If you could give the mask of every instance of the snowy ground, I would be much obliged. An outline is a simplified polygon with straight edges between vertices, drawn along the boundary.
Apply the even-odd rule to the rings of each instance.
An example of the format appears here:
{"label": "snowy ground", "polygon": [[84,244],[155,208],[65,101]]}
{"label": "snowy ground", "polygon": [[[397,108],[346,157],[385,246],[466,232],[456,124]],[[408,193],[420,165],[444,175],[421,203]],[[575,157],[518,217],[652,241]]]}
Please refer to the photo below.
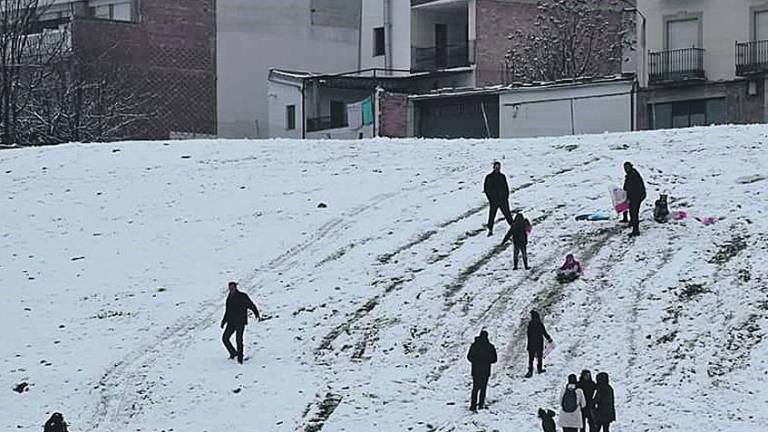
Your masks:
{"label": "snowy ground", "polygon": [[[768,225],[765,192],[768,185],[768,127],[720,127],[650,133],[506,141],[441,141],[269,142],[215,141],[66,146],[0,151],[0,323],[0,430],[38,430],[51,411],[63,411],[73,431],[425,431],[538,430],[536,408],[557,406],[556,398],[567,374],[586,368],[610,373],[617,394],[618,431],[764,431],[768,420]],[[480,182],[495,158],[503,160],[513,190],[510,202],[532,220],[531,272],[511,272],[511,248],[499,247],[504,224],[490,240],[481,227],[487,213]],[[609,208],[608,186],[621,184],[624,160],[632,160],[646,179],[650,197],[644,207],[643,236],[630,242],[618,222],[574,222],[576,214]],[[230,362],[219,340],[226,281],[237,278],[268,319],[248,326],[245,365]],[[470,381],[466,350],[480,328],[486,328],[500,355],[489,387],[490,409],[472,415],[467,409]],[[557,344],[544,374],[525,381],[524,325],[530,309],[540,310]],[[670,193],[672,209],[685,209],[692,215],[724,218],[707,227],[693,220],[659,226],[650,220],[651,207],[660,190]],[[554,282],[552,271],[570,251],[584,262],[586,273],[580,281],[564,287]],[[20,394],[12,389],[25,381],[30,386]]]}

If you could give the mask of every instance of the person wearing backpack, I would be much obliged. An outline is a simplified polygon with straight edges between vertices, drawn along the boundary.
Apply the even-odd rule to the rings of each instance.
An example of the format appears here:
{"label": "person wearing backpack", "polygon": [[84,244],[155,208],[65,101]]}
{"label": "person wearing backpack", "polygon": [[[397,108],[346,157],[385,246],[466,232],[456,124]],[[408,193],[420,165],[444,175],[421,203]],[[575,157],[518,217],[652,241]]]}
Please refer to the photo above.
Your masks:
{"label": "person wearing backpack", "polygon": [[597,429],[594,424],[590,410],[591,409],[596,386],[595,382],[592,379],[590,370],[583,370],[580,375],[577,386],[584,393],[586,406],[582,411],[583,423],[581,430],[583,432],[587,432],[587,424],[589,424],[589,431],[593,432]]}
{"label": "person wearing backpack", "polygon": [[54,412],[44,426],[44,432],[68,432],[67,424],[64,420],[62,414],[58,412]]}
{"label": "person wearing backpack", "polygon": [[562,392],[560,398],[561,404],[559,417],[558,421],[560,426],[564,432],[577,432],[583,425],[582,409],[587,407],[583,391],[577,385],[577,378],[575,374],[568,375],[568,383]]}
{"label": "person wearing backpack", "polygon": [[596,389],[591,408],[593,421],[596,427],[595,432],[610,432],[610,424],[616,420],[614,400],[614,390],[609,383],[608,373],[602,372],[597,374],[596,379]]}
{"label": "person wearing backpack", "polygon": [[489,342],[487,332],[482,330],[470,347],[467,358],[471,362],[472,368],[471,368],[473,383],[471,398],[470,410],[483,409],[485,404],[486,390],[491,371],[491,365],[497,361],[497,354],[494,345]]}
{"label": "person wearing backpack", "polygon": [[527,329],[527,349],[529,356],[528,367],[528,371],[525,377],[528,378],[532,377],[533,373],[533,366],[534,358],[537,358],[537,372],[540,374],[544,372],[543,365],[543,341],[545,337],[552,344],[552,340],[541,320],[539,313],[535,311],[530,312],[531,317]]}

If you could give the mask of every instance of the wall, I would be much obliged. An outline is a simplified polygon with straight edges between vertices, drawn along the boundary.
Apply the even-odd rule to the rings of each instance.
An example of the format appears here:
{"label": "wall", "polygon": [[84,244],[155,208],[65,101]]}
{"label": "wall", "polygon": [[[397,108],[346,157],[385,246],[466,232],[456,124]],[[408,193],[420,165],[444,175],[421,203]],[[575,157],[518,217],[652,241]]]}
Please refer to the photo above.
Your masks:
{"label": "wall", "polygon": [[476,57],[477,85],[481,87],[500,83],[504,81],[502,64],[510,44],[507,35],[512,34],[519,30],[526,31],[532,26],[537,13],[536,0],[476,0]]}
{"label": "wall", "polygon": [[[270,132],[270,136],[276,138],[294,138],[298,139],[302,138],[303,122],[303,111],[301,83],[285,81],[270,80],[267,86],[268,110],[268,127]],[[295,129],[291,130],[286,130],[286,105],[296,105],[295,118]]]}
{"label": "wall", "polygon": [[167,139],[172,132],[200,134],[214,134],[216,129],[215,12],[212,0],[144,0],[139,3],[137,23],[90,19],[79,17],[74,20],[72,39],[73,49],[84,72],[92,75],[103,74],[121,79],[127,89],[148,101],[146,111],[152,113],[150,121],[133,132],[137,138]]}
{"label": "wall", "polygon": [[751,20],[750,7],[768,7],[768,0],[680,0],[676,1],[662,0],[637,0],[638,8],[647,16],[647,37],[648,51],[664,51],[664,17],[673,16],[683,17],[701,13],[703,46],[705,50],[705,70],[708,79],[714,81],[735,79],[735,41],[743,42],[751,39]]}
{"label": "wall", "polygon": [[391,45],[390,50],[391,58],[387,60],[384,56],[373,56],[373,29],[377,27],[383,27],[385,23],[384,16],[384,0],[362,0],[362,28],[360,50],[360,63],[361,69],[374,68],[385,68],[388,64],[390,69],[410,70],[411,60],[411,9],[408,0],[391,0]]}
{"label": "wall", "polygon": [[383,92],[379,94],[378,105],[379,103],[378,136],[397,138],[403,138],[408,136],[408,112],[409,106],[408,95]]}
{"label": "wall", "polygon": [[499,96],[500,122],[500,138],[551,136],[628,131],[632,130],[632,81],[627,81],[556,87],[544,87],[525,89],[513,89]]}
{"label": "wall", "polygon": [[[267,88],[268,72],[271,67],[286,69],[333,73],[357,69],[360,13],[360,0],[324,0],[319,3],[315,0],[228,0],[217,2],[218,132],[221,137],[269,137]],[[310,12],[313,4],[324,7],[315,13]]]}

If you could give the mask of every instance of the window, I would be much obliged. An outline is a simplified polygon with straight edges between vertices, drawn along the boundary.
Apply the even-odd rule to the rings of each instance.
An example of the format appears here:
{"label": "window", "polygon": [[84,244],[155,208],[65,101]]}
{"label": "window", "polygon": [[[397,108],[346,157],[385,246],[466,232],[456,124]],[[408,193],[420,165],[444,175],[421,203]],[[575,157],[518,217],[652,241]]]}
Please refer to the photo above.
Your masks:
{"label": "window", "polygon": [[286,130],[294,130],[296,127],[296,114],[295,105],[286,105],[286,113],[285,126]]}
{"label": "window", "polygon": [[705,99],[654,104],[649,111],[651,118],[651,128],[656,129],[679,128],[698,126],[704,126],[714,124],[724,124],[727,120],[726,106],[725,98],[716,98],[714,99]]}
{"label": "window", "polygon": [[768,11],[757,11],[754,15],[754,40],[759,41],[764,40],[768,40]]}
{"label": "window", "polygon": [[100,2],[91,8],[92,14],[94,18],[118,21],[124,21],[128,22],[133,21],[133,10],[131,1],[113,1],[111,2]]}
{"label": "window", "polygon": [[380,56],[385,55],[385,31],[384,27],[378,27],[373,29],[373,56]]}
{"label": "window", "polygon": [[695,18],[691,19],[677,20],[671,20],[667,22],[667,50],[685,49],[686,48],[699,47],[699,20]]}

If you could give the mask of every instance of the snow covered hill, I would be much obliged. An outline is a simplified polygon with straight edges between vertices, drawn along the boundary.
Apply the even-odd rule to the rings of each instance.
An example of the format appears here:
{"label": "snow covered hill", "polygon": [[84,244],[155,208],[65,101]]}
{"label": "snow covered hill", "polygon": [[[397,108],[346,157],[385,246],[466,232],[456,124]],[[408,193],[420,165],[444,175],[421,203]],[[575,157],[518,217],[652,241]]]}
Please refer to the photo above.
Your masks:
{"label": "snow covered hill", "polygon": [[[62,411],[75,431],[537,431],[537,408],[556,408],[558,394],[568,373],[608,371],[616,391],[617,431],[764,431],[768,422],[768,206],[768,127],[756,126],[506,141],[210,141],[63,146],[0,151],[0,341],[0,430],[38,431],[51,411]],[[502,159],[512,190],[511,203],[534,222],[529,250],[533,271],[511,271],[511,248],[499,246],[503,229],[488,239],[482,226],[487,214],[481,183],[493,159]],[[575,222],[574,215],[610,208],[608,187],[622,183],[624,160],[632,160],[646,180],[650,195],[643,208],[643,236],[630,241],[619,221]],[[237,279],[262,310],[266,320],[250,324],[246,332],[246,363],[241,366],[228,359],[219,337],[227,280]],[[466,351],[480,329],[486,328],[500,355],[489,386],[489,409],[473,414],[467,410],[471,383]],[[539,310],[557,344],[543,374],[526,380],[524,326],[531,309]],[[693,219],[661,225],[650,220],[651,207],[659,192],[669,192],[672,209],[684,209],[692,216],[722,217],[708,227]],[[554,281],[553,271],[570,251],[583,261],[585,276],[565,287]]]}

